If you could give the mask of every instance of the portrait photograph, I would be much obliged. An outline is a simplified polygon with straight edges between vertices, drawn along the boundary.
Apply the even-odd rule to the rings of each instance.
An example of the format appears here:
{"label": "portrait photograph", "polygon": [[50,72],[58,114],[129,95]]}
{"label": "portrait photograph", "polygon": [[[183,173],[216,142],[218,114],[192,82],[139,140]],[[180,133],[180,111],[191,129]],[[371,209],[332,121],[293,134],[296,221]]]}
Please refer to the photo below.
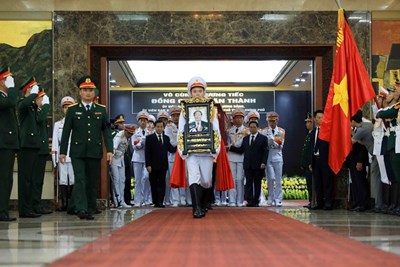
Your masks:
{"label": "portrait photograph", "polygon": [[207,107],[205,106],[192,106],[194,107],[189,107],[188,111],[189,119],[188,130],[189,128],[189,133],[195,133],[208,132],[209,130],[210,125],[207,114]]}

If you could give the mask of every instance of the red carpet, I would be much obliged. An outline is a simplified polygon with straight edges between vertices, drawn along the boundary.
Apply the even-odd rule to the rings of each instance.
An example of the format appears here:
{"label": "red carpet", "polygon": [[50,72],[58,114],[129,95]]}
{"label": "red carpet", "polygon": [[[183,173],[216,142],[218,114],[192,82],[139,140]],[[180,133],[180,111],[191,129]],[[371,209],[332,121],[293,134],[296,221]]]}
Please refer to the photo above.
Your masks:
{"label": "red carpet", "polygon": [[400,256],[384,252],[369,246],[278,214],[261,208],[232,209],[226,208],[220,208],[209,212],[206,218],[194,220],[191,216],[191,209],[169,209],[157,210],[113,232],[109,235],[98,239],[86,245],[80,249],[54,262],[51,266],[99,266],[200,266],[204,267],[219,266],[330,266],[399,266]]}

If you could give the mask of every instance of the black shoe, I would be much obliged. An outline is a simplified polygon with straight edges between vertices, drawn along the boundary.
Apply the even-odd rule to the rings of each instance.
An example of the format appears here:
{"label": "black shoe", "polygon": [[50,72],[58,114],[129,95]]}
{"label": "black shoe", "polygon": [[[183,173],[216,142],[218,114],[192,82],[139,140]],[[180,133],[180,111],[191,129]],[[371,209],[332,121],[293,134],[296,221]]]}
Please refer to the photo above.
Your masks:
{"label": "black shoe", "polygon": [[311,204],[309,203],[308,205],[304,205],[303,207],[309,209],[311,209]]}
{"label": "black shoe", "polygon": [[360,206],[356,206],[355,208],[351,209],[351,211],[358,212],[363,212],[367,210],[365,208]]}
{"label": "black shoe", "polygon": [[41,214],[39,214],[32,212],[31,212],[24,214],[20,214],[19,217],[22,218],[36,218],[41,216]]}
{"label": "black shoe", "polygon": [[9,217],[9,215],[3,215],[5,214],[1,215],[0,216],[0,221],[10,222],[11,221],[15,221],[16,219],[17,218]]}
{"label": "black shoe", "polygon": [[39,210],[34,210],[35,213],[43,215],[49,214],[53,213],[53,211],[44,209],[37,209]]}

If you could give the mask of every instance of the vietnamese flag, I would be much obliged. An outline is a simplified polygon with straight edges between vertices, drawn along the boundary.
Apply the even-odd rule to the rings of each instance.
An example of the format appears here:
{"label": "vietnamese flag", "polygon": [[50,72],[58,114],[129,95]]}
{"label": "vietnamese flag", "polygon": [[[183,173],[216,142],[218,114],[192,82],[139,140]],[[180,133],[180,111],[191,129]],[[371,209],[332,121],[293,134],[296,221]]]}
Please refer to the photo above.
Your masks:
{"label": "vietnamese flag", "polygon": [[334,63],[334,67],[322,122],[320,129],[319,138],[329,142],[329,156],[328,163],[332,170],[337,174],[340,170],[345,159],[349,153],[352,147],[351,136],[350,118],[367,102],[375,97],[375,93],[355,42],[350,27],[345,19],[343,9],[338,9],[338,32],[336,44],[336,53]]}

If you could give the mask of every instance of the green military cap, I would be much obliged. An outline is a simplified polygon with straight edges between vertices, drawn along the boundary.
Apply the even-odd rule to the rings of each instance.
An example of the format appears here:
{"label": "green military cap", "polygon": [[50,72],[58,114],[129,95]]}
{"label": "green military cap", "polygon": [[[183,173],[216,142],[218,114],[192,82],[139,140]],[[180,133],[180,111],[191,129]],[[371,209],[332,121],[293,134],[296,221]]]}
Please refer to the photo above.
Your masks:
{"label": "green military cap", "polygon": [[2,80],[9,76],[13,75],[12,74],[9,67],[4,67],[6,68],[2,68],[0,71],[0,80]]}
{"label": "green military cap", "polygon": [[24,82],[20,89],[21,90],[23,90],[25,92],[30,88],[33,86],[38,84],[36,80],[35,81],[35,77],[33,77],[29,78],[25,83]]}
{"label": "green military cap", "polygon": [[97,83],[96,79],[91,76],[87,75],[85,75],[79,79],[77,83],[77,87],[80,89],[86,88],[90,88],[94,89],[97,88]]}
{"label": "green military cap", "polygon": [[118,114],[120,115],[117,115],[114,121],[114,123],[118,123],[125,122],[124,115],[122,114]]}

